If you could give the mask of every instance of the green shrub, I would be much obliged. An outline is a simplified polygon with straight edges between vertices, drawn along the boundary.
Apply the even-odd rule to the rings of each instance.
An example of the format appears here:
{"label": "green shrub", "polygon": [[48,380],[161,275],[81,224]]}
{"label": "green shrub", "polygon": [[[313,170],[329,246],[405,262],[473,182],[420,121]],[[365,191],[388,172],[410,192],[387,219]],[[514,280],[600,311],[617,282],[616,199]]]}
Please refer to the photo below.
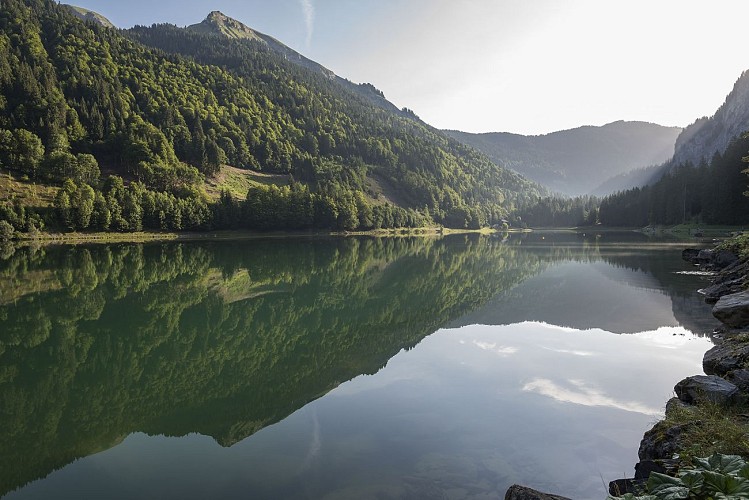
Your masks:
{"label": "green shrub", "polygon": [[[749,499],[749,465],[743,457],[736,455],[722,455],[717,453],[708,458],[693,458],[694,467],[683,469],[674,477],[658,473],[651,473],[647,485],[647,494],[637,496],[630,493],[618,498],[629,500],[697,500],[720,499],[724,500],[743,499]],[[612,500],[616,497],[608,496],[608,500]]]}

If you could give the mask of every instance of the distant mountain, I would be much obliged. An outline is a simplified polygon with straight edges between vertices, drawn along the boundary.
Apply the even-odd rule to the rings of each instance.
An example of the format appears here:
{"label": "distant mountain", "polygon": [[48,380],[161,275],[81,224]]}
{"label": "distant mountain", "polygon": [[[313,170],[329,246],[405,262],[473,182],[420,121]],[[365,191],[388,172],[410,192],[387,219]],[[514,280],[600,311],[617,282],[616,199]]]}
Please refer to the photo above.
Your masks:
{"label": "distant mountain", "polygon": [[726,98],[725,102],[712,117],[704,117],[697,120],[686,128],[676,140],[675,148],[674,163],[677,164],[689,161],[696,165],[704,158],[709,161],[716,152],[723,153],[733,139],[749,130],[749,71],[745,71],[736,82],[733,89]]}
{"label": "distant mountain", "polygon": [[98,13],[84,8],[71,5],[64,4],[64,6],[68,8],[74,15],[80,19],[85,21],[97,23],[107,28],[116,28],[116,26],[104,16]]}
{"label": "distant mountain", "polygon": [[618,121],[602,126],[588,126],[536,136],[526,136],[508,133],[495,133],[473,134],[456,131],[445,131],[448,135],[487,154],[496,164],[510,168],[535,181],[563,194],[572,195],[588,194],[595,191],[599,194],[606,181],[613,177],[641,168],[663,163],[673,156],[675,140],[682,130],[677,127],[666,127],[652,123]]}
{"label": "distant mountain", "polygon": [[667,165],[661,164],[632,170],[615,176],[608,179],[589,193],[594,196],[604,196],[636,187],[642,187],[656,182],[663,174],[668,169]]}

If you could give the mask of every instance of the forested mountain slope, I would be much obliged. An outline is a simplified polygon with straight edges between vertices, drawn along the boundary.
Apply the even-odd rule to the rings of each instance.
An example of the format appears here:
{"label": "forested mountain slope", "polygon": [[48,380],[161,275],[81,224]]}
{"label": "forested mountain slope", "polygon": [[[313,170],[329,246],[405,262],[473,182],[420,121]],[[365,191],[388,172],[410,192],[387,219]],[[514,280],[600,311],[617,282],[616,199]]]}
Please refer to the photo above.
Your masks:
{"label": "forested mountain slope", "polygon": [[526,136],[508,133],[472,134],[448,130],[447,134],[487,154],[495,163],[515,170],[525,176],[563,194],[572,195],[590,194],[612,177],[640,168],[663,163],[673,155],[675,141],[682,129],[675,127],[666,127],[651,123],[618,121],[600,127],[588,126],[536,136]]}
{"label": "forested mountain slope", "polygon": [[[6,0],[0,13],[0,166],[38,181],[67,183],[56,204],[62,224],[75,229],[203,229],[230,227],[363,229],[423,224],[432,221],[458,227],[482,225],[500,220],[516,206],[539,194],[536,186],[514,173],[495,165],[484,156],[414,119],[373,104],[371,99],[328,75],[289,61],[264,41],[228,38],[167,25],[133,29],[127,33],[84,22],[51,0]],[[258,186],[245,203],[225,198],[212,206],[202,192],[205,178],[217,174],[223,164],[250,170],[285,175],[292,181],[285,188]],[[26,207],[2,206],[0,216],[19,230],[42,224],[42,218]]]}
{"label": "forested mountain slope", "polygon": [[332,71],[316,62],[305,57],[276,39],[249,27],[237,20],[227,16],[219,11],[213,11],[201,22],[187,27],[186,30],[209,35],[215,35],[234,40],[249,40],[254,41],[280,56],[287,61],[323,75],[329,79],[334,80],[349,90],[359,94],[371,103],[388,111],[405,116],[414,116],[406,109],[400,110],[393,104],[386,99],[383,93],[372,85],[367,83],[361,84],[356,84],[337,75]]}

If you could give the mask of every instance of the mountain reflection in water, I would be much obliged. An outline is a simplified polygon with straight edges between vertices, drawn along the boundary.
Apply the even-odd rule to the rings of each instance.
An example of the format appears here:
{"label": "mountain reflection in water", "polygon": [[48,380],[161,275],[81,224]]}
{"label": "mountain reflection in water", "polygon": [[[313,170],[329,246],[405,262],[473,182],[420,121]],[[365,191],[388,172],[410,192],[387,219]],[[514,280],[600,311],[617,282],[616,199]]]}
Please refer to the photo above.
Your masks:
{"label": "mountain reflection in water", "polygon": [[[644,428],[577,444],[568,441],[591,427],[588,416],[560,426],[579,407],[617,412],[607,418],[624,430],[633,412],[653,421],[669,394],[659,390],[643,395],[626,378],[626,367],[609,358],[618,351],[644,377],[649,363],[660,368],[646,375],[670,388],[678,373],[690,371],[707,344],[690,334],[710,332],[709,310],[695,292],[703,278],[680,274],[679,247],[606,235],[596,238],[570,234],[514,236],[505,242],[496,237],[295,239],[238,242],[19,248],[0,263],[0,495],[22,487],[9,497],[157,497],[247,496],[262,498],[342,496],[402,496],[499,492],[506,483],[532,471],[556,478],[546,470],[568,461],[556,450],[595,455],[614,438],[617,456],[636,445]],[[560,443],[552,450],[522,445],[530,429]],[[555,412],[555,422],[535,420],[530,411]],[[648,332],[620,338],[609,333]],[[597,486],[580,484],[579,496]],[[590,370],[606,372],[591,381]],[[664,347],[664,337],[680,341]]]}

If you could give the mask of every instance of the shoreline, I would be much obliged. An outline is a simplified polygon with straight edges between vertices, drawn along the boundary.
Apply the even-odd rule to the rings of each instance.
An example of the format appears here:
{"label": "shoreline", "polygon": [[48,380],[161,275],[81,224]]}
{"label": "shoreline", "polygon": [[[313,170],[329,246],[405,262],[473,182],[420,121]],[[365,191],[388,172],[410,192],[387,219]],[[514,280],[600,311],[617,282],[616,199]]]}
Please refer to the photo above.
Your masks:
{"label": "shoreline", "polygon": [[664,418],[655,423],[644,435],[638,450],[639,461],[635,466],[634,478],[612,480],[609,484],[609,494],[616,498],[628,493],[642,494],[652,472],[674,476],[680,469],[694,465],[693,459],[708,456],[716,453],[738,455],[749,459],[749,424],[745,414],[749,400],[749,311],[749,258],[743,257],[739,242],[730,249],[721,244],[711,249],[684,249],[681,258],[704,271],[712,272],[714,277],[710,286],[698,290],[709,304],[714,304],[712,315],[724,324],[711,333],[714,346],[703,354],[703,373],[690,376],[676,383],[674,390],[676,396],[666,402]]}
{"label": "shoreline", "polygon": [[701,240],[706,243],[705,239],[712,237],[724,237],[737,228],[722,226],[705,226],[706,237],[699,238],[675,229],[680,226],[658,228],[657,232],[647,231],[648,228],[591,226],[558,228],[552,227],[522,228],[511,228],[506,231],[492,228],[470,229],[458,229],[435,226],[418,228],[379,229],[364,231],[272,231],[264,232],[248,230],[228,230],[197,232],[164,232],[154,231],[128,232],[74,232],[64,233],[40,232],[35,235],[24,233],[17,233],[14,239],[0,243],[7,243],[17,246],[31,246],[128,243],[144,243],[184,241],[236,241],[264,239],[311,237],[339,237],[362,236],[387,237],[440,236],[459,234],[509,234],[562,232],[581,233],[589,232],[602,233],[629,232],[651,235],[666,235],[675,236],[681,240]]}
{"label": "shoreline", "polygon": [[[674,388],[676,395],[665,404],[665,416],[644,433],[638,449],[638,461],[634,467],[634,476],[610,481],[608,485],[610,498],[632,498],[645,493],[651,473],[674,476],[681,470],[686,470],[695,465],[693,459],[707,457],[717,453],[749,457],[749,236],[709,249],[684,249],[682,259],[705,271],[710,271],[715,275],[711,285],[698,291],[708,303],[714,304],[713,315],[724,324],[711,333],[714,346],[703,355],[703,373],[687,377],[677,383]],[[572,500],[566,497],[542,492],[516,484],[507,489],[505,500]],[[648,498],[659,499],[667,497],[653,496]]]}
{"label": "shoreline", "polygon": [[[196,232],[136,232],[132,233],[104,232],[82,233],[83,232],[55,233],[42,232],[32,236],[21,232],[15,239],[5,242],[18,247],[34,245],[40,246],[94,244],[174,242],[207,241],[238,241],[268,239],[336,237],[366,236],[381,237],[439,237],[458,234],[501,234],[505,231],[488,228],[476,229],[456,229],[436,227],[385,229],[365,231],[281,231],[260,232],[247,230],[235,230]],[[511,229],[505,232],[513,234],[532,232],[528,229]]]}

